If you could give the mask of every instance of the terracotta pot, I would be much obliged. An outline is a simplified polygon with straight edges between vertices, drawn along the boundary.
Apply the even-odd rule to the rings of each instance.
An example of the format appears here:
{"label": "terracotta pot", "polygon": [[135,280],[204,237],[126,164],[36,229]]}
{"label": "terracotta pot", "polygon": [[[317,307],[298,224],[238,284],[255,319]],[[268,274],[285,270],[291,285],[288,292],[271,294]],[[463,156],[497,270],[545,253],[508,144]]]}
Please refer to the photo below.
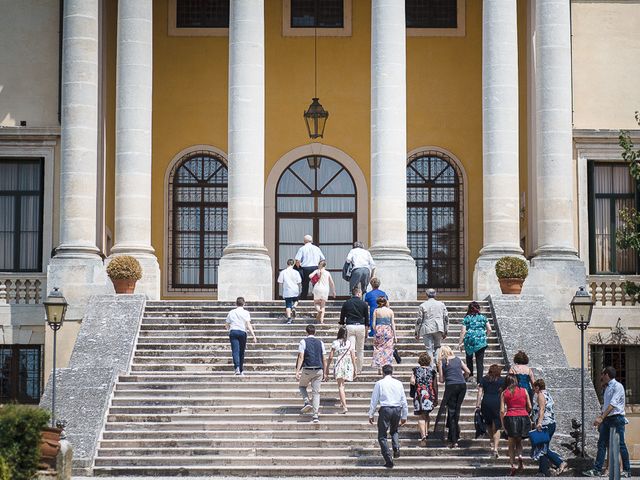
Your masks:
{"label": "terracotta pot", "polygon": [[113,283],[116,294],[133,294],[135,289],[136,281],[135,279],[112,279],[112,283]]}
{"label": "terracotta pot", "polygon": [[520,294],[521,292],[524,281],[524,279],[516,278],[498,278],[502,294]]}
{"label": "terracotta pot", "polygon": [[60,439],[61,429],[49,427],[45,427],[41,433],[40,454],[40,465],[49,467],[55,469],[56,465],[56,458],[60,450]]}

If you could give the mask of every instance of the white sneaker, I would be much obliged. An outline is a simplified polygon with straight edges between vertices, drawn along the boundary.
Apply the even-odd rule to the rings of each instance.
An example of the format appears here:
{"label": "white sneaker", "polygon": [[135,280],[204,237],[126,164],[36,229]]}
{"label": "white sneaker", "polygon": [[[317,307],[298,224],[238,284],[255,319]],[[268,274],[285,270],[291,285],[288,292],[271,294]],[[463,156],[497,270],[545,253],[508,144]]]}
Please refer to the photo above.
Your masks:
{"label": "white sneaker", "polygon": [[238,376],[241,375],[240,369],[238,367],[237,369],[236,367],[235,372],[234,374]]}
{"label": "white sneaker", "polygon": [[317,423],[315,424],[319,423],[319,416],[316,414],[315,414],[312,419],[312,423]]}
{"label": "white sneaker", "polygon": [[305,414],[310,413],[313,411],[313,407],[312,405],[307,403],[307,404],[304,405],[301,410],[301,413]]}

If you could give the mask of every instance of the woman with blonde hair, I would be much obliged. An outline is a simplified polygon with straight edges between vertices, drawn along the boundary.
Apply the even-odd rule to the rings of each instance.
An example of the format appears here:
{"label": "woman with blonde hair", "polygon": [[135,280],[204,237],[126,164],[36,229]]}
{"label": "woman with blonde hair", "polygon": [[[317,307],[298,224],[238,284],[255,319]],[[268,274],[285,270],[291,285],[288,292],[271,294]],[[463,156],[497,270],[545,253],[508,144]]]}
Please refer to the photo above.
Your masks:
{"label": "woman with blonde hair", "polygon": [[330,272],[326,268],[327,264],[325,260],[321,260],[318,265],[318,269],[314,270],[309,276],[313,285],[313,290],[314,304],[316,311],[316,319],[320,324],[324,324],[324,319],[326,304],[330,294],[334,299],[336,295],[335,289],[335,285]]}
{"label": "woman with blonde hair", "polygon": [[375,332],[374,343],[374,349],[372,359],[372,366],[378,368],[378,373],[381,374],[382,366],[392,364],[393,358],[394,347],[396,340],[396,329],[394,317],[394,313],[388,306],[388,300],[384,297],[377,297],[377,304],[378,308],[374,311],[373,318],[373,328]]}
{"label": "woman with blonde hair", "polygon": [[343,415],[348,412],[346,401],[345,388],[345,382],[355,380],[355,368],[356,360],[355,358],[354,347],[347,337],[347,332],[346,327],[341,326],[338,331],[337,338],[332,344],[327,364],[331,364],[332,359],[335,359],[333,371],[338,387],[338,391],[341,405]]}
{"label": "woman with blonde hair", "polygon": [[470,371],[460,358],[456,357],[450,347],[445,345],[440,348],[438,367],[438,373],[439,381],[445,383],[445,390],[442,403],[447,410],[447,421],[449,448],[454,448],[458,447],[458,441],[460,436],[459,419],[461,409],[466,393],[466,378],[470,375]]}

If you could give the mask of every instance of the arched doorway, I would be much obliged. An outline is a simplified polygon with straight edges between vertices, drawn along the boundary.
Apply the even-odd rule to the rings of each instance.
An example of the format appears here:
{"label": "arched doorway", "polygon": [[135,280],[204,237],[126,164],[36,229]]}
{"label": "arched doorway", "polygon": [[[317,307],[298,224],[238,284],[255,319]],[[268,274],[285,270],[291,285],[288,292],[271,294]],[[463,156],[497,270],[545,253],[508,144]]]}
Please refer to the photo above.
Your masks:
{"label": "arched doorway", "polygon": [[449,155],[437,150],[424,150],[414,154],[409,158],[407,166],[407,210],[408,246],[417,265],[418,289],[435,288],[441,291],[454,292],[464,291],[464,273],[465,257],[463,217],[464,210],[463,187],[463,176],[456,163]]}
{"label": "arched doorway", "polygon": [[305,234],[311,234],[327,259],[328,268],[335,282],[337,295],[344,297],[348,295],[348,283],[342,280],[340,273],[347,254],[356,238],[357,216],[357,204],[355,183],[352,177],[342,164],[326,156],[312,155],[298,159],[287,167],[279,178],[276,190],[276,260],[278,271],[285,267],[288,258],[293,258],[301,245]]}

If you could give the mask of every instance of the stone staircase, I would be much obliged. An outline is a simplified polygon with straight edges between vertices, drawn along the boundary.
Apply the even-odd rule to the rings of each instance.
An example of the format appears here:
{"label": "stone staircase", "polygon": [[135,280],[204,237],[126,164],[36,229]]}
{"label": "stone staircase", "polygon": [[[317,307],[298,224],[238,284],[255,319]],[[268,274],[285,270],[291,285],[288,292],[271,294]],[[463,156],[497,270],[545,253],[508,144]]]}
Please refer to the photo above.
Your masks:
{"label": "stone staircase", "polygon": [[[461,416],[461,448],[450,450],[441,442],[430,440],[426,448],[418,447],[417,423],[410,408],[409,422],[401,429],[402,456],[391,471],[384,470],[376,438],[378,430],[367,423],[367,412],[373,383],[380,378],[370,364],[371,351],[365,351],[365,368],[361,377],[347,385],[349,413],[341,414],[335,381],[322,383],[320,423],[312,425],[310,416],[300,414],[301,402],[294,373],[298,341],[305,336],[304,327],[313,315],[312,302],[301,302],[294,325],[284,325],[282,302],[251,302],[245,307],[251,312],[258,343],[247,342],[244,377],[234,376],[224,317],[233,304],[225,302],[162,301],[147,303],[129,373],[119,377],[112,396],[93,471],[98,476],[270,475],[275,476],[416,475],[427,471],[432,475],[506,475],[509,468],[504,441],[500,459],[491,459],[488,439],[474,439],[473,415],[477,389],[469,385]],[[424,346],[412,336],[418,302],[394,303],[402,364],[394,365],[396,377],[404,382],[408,393],[410,372]],[[329,347],[337,332],[337,323],[341,302],[331,302],[323,325],[317,325],[317,335]],[[457,342],[467,302],[447,302],[451,323],[447,344],[453,347]],[[504,361],[500,343],[494,330],[485,357],[485,367]],[[490,307],[485,302],[482,310],[491,319]]]}

